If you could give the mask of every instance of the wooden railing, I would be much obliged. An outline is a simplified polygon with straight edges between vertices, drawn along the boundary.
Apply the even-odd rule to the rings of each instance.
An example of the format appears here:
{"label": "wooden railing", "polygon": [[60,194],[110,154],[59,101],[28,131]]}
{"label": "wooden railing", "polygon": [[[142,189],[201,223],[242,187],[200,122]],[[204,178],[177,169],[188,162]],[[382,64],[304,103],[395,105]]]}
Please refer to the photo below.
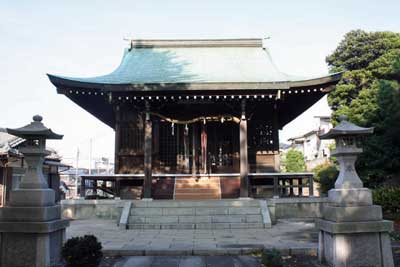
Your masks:
{"label": "wooden railing", "polygon": [[313,177],[314,177],[313,173],[250,173],[249,176],[251,188],[251,195],[254,197],[266,197],[260,192],[266,189],[272,190],[272,197],[301,197],[308,196],[310,197],[314,195]]}
{"label": "wooden railing", "polygon": [[[267,197],[307,197],[314,195],[313,178],[313,173],[249,173],[249,191],[250,197],[260,198]],[[87,175],[81,176],[81,183],[80,196],[85,198],[87,190],[100,190],[111,195],[116,196],[120,196],[120,184],[122,180],[136,181],[138,187],[142,185],[144,178],[144,174],[110,174],[106,175]],[[236,179],[240,177],[239,173],[222,173],[218,174],[197,174],[195,178],[210,177],[220,177]],[[191,174],[153,174],[152,178],[176,178],[193,177]],[[98,181],[102,182],[102,185],[98,185]],[[108,186],[107,187],[107,182],[112,185]]]}

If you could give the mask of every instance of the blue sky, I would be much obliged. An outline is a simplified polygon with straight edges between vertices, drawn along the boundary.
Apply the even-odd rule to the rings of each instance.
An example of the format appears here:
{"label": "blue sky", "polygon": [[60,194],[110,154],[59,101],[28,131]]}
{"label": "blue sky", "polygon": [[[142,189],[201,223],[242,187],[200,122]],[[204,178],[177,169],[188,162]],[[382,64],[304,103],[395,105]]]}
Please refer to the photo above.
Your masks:
{"label": "blue sky", "polygon": [[[42,114],[45,123],[56,131],[65,134],[64,140],[51,143],[68,161],[74,157],[78,145],[81,152],[81,164],[88,165],[89,138],[93,138],[93,157],[113,157],[114,138],[113,131],[65,97],[57,93],[44,74],[51,73],[72,76],[92,76],[111,72],[119,63],[125,46],[124,37],[141,38],[192,38],[271,37],[267,44],[276,63],[281,70],[294,75],[310,76],[328,73],[324,58],[333,51],[345,33],[353,29],[400,31],[400,20],[398,15],[400,1],[383,0],[379,1],[338,0],[334,1],[267,1],[204,0],[200,1],[179,0],[163,1],[76,1],[9,1],[0,1],[0,88],[1,92],[0,127],[16,127],[29,123],[33,114]],[[313,116],[330,113],[325,101],[321,101],[308,112],[287,126],[281,134],[281,141],[312,129],[314,125]]]}

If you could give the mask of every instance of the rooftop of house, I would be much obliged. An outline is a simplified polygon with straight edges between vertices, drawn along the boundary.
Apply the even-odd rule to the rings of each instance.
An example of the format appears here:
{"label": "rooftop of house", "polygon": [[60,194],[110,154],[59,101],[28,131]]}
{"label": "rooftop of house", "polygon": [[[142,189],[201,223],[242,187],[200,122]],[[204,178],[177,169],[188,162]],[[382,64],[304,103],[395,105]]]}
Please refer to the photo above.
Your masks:
{"label": "rooftop of house", "polygon": [[[5,128],[0,128],[0,155],[9,155],[7,154],[16,155],[20,155],[18,148],[19,145],[25,142],[25,139],[12,135],[8,133],[7,132]],[[50,154],[46,156],[46,160],[60,161],[61,157],[57,152],[55,149],[47,147],[46,149]]]}

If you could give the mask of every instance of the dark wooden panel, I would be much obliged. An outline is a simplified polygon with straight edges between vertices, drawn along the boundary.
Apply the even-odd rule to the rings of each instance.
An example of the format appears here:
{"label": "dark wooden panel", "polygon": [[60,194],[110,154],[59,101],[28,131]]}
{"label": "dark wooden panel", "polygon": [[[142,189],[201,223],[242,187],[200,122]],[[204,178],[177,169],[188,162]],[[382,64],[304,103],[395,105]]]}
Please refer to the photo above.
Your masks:
{"label": "dark wooden panel", "polygon": [[0,168],[0,207],[3,206],[3,197],[4,191],[3,193],[4,189],[4,185],[3,170],[5,168],[1,167]]}
{"label": "dark wooden panel", "polygon": [[235,178],[231,177],[222,177],[220,178],[221,186],[221,198],[238,198],[240,194],[240,179],[239,177]]}
{"label": "dark wooden panel", "polygon": [[152,184],[152,195],[153,199],[173,199],[174,190],[175,178],[169,177],[165,178],[161,178],[153,179]]}

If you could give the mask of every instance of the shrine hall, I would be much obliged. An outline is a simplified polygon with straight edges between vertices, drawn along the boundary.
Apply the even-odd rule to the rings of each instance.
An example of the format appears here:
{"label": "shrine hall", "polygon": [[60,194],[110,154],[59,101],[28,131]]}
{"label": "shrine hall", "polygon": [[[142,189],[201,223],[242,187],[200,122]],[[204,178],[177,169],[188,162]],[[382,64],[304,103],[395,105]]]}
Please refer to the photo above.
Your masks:
{"label": "shrine hall", "polygon": [[95,195],[100,191],[108,196],[126,199],[144,198],[161,199],[212,199],[257,197],[262,191],[270,197],[275,196],[313,194],[312,173],[280,173],[279,137],[278,131],[314,104],[335,86],[341,77],[341,72],[319,77],[296,77],[279,71],[262,39],[228,39],[204,40],[130,40],[129,47],[125,50],[120,64],[111,74],[89,78],[74,78],[48,74],[58,93],[64,95],[107,125],[115,130],[115,175],[86,175],[81,177],[81,196]]}

